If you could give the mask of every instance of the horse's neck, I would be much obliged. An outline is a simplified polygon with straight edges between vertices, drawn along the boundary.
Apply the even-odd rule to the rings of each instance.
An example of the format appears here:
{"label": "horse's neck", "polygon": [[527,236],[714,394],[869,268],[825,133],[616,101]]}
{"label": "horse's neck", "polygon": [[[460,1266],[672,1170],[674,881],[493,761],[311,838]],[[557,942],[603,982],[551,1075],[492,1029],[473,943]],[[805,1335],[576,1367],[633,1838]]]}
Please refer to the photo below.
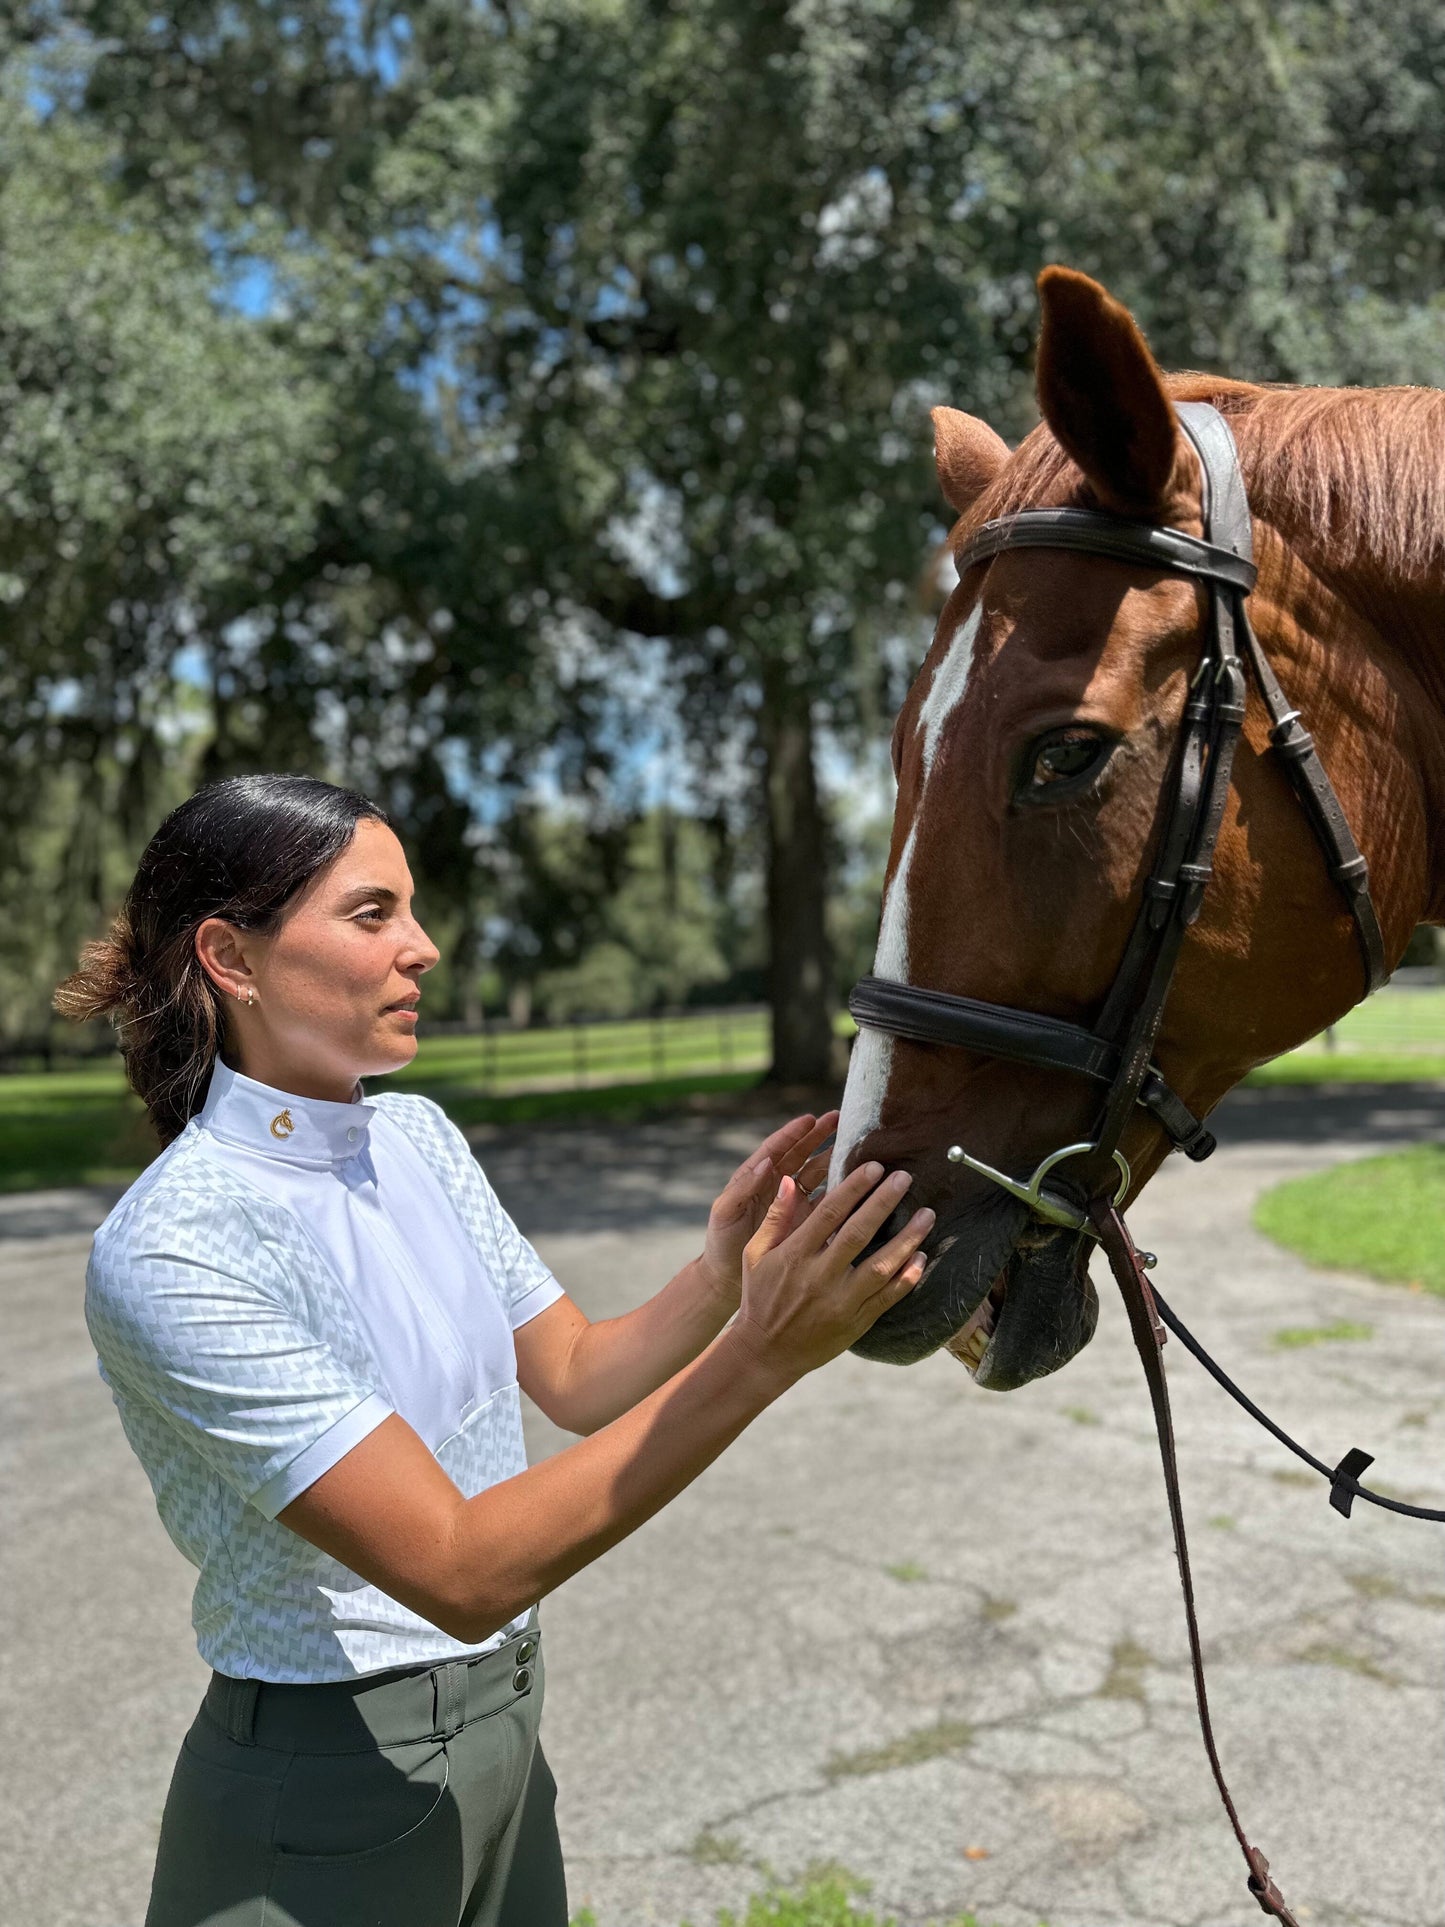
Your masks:
{"label": "horse's neck", "polygon": [[1423,832],[1420,881],[1411,892],[1415,920],[1445,923],[1445,566],[1436,563],[1429,570],[1410,568],[1374,576],[1360,585],[1357,605],[1372,612],[1369,625],[1379,640],[1375,660],[1397,697],[1394,745],[1402,754],[1417,796]]}
{"label": "horse's neck", "polygon": [[[1280,532],[1293,557],[1304,564],[1311,580],[1295,590],[1296,635],[1304,651],[1307,688],[1297,697],[1324,750],[1332,735],[1356,747],[1336,781],[1362,843],[1373,844],[1372,877],[1399,897],[1398,918],[1445,922],[1445,547],[1438,521],[1441,503],[1404,499],[1391,505],[1398,521],[1372,542],[1368,530],[1347,541],[1314,527],[1290,527],[1282,517]],[[1343,792],[1351,763],[1357,766],[1358,792],[1353,802]],[[1391,835],[1393,827],[1418,826],[1419,835]]]}

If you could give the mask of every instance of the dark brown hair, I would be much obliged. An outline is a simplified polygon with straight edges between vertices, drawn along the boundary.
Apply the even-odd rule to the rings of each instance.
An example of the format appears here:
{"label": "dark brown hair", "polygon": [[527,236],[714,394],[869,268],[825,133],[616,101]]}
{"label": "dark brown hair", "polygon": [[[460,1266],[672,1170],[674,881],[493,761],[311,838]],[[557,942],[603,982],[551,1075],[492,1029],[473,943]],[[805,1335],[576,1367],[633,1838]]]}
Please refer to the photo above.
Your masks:
{"label": "dark brown hair", "polygon": [[144,1102],[163,1146],[176,1137],[199,1108],[224,1031],[220,991],[201,966],[195,951],[195,932],[206,918],[219,917],[243,930],[271,934],[300,890],[348,845],[359,820],[389,820],[379,807],[356,792],[302,775],[251,775],[220,780],[201,789],[166,818],[145,850],[122,908],[106,937],[85,946],[78,969],[58,986],[53,999],[55,1010],[75,1021],[107,1016],[117,1028],[129,1083]]}

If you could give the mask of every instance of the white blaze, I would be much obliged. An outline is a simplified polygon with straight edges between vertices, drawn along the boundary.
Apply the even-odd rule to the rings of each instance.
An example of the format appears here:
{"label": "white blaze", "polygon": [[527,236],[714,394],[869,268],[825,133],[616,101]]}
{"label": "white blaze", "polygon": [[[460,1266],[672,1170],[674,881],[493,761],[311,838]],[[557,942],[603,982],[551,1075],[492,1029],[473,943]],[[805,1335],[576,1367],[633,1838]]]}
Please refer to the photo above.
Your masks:
{"label": "white blaze", "polygon": [[[928,781],[945,727],[966,693],[982,611],[979,603],[957,629],[920,708],[916,729],[924,731],[922,776],[914,820],[884,900],[873,975],[895,982],[908,982],[910,909],[909,876]],[[895,1040],[885,1032],[861,1029],[852,1051],[829,1174],[829,1188],[839,1182],[854,1147],[879,1125],[892,1067]]]}
{"label": "white blaze", "polygon": [[924,790],[931,772],[942,733],[952,715],[965,696],[973,660],[975,644],[983,607],[979,602],[958,628],[944,660],[936,671],[927,696],[921,707],[916,727],[925,731],[922,784],[920,789],[919,810],[921,815]]}
{"label": "white blaze", "polygon": [[[851,1055],[829,1174],[829,1188],[839,1181],[852,1148],[878,1125],[892,1065],[894,1040],[888,1033],[861,1028]],[[916,836],[916,824],[910,831],[884,901],[873,975],[893,981],[906,982],[909,910],[908,877]]]}

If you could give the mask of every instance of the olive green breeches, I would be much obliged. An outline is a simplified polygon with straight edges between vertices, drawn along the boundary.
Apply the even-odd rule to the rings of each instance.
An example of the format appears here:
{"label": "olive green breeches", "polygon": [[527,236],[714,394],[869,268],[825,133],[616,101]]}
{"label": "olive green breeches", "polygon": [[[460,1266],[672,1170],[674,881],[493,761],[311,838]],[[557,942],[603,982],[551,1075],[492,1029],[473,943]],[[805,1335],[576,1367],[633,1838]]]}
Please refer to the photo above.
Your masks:
{"label": "olive green breeches", "polygon": [[567,1927],[565,1884],[553,1809],[555,1785],[537,1740],[543,1690],[540,1636],[533,1628],[478,1660],[328,1686],[282,1686],[214,1677],[178,1759],[165,1809],[147,1927]]}

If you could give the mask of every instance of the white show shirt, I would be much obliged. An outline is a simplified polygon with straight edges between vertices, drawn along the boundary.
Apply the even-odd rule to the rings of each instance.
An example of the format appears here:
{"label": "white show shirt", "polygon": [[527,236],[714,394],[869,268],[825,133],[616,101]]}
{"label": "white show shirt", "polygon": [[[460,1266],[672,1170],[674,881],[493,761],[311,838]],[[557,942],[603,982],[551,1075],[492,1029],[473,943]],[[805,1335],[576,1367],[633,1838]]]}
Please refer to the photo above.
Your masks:
{"label": "white show shirt", "polygon": [[201,1657],[223,1674],[297,1684],[324,1683],[398,1666],[426,1665],[486,1650],[509,1636],[509,1626],[478,1646],[462,1645],[280,1524],[275,1516],[394,1411],[409,1421],[466,1497],[526,1469],[512,1333],[561,1297],[562,1288],[501,1206],[460,1132],[429,1099],[394,1092],[344,1105],[297,1097],[256,1083],[217,1061],[202,1110],[121,1199],[96,1234],[87,1280],[86,1315],[101,1367],[172,1540],[199,1570],[192,1611]]}

